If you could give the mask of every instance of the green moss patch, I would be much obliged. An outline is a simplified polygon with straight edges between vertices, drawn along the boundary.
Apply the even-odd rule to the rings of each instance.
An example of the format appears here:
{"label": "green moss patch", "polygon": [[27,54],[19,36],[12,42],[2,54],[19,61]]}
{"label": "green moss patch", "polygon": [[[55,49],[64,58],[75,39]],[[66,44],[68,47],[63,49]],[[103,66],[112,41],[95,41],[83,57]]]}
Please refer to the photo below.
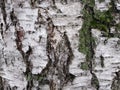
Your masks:
{"label": "green moss patch", "polygon": [[81,62],[80,68],[84,70],[89,70],[88,63],[86,62]]}
{"label": "green moss patch", "polygon": [[26,75],[26,77],[27,81],[36,80],[36,81],[40,81],[45,77],[40,76],[42,75],[36,74],[32,74],[30,73]]}

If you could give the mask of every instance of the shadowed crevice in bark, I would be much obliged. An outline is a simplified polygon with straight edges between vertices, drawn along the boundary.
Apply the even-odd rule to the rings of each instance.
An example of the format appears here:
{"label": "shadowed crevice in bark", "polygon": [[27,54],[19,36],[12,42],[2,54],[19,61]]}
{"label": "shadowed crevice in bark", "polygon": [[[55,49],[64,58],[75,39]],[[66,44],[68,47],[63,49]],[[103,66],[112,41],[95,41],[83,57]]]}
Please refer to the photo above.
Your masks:
{"label": "shadowed crevice in bark", "polygon": [[111,90],[120,90],[120,69],[119,71],[114,73],[117,75],[114,77],[112,81]]}
{"label": "shadowed crevice in bark", "polygon": [[55,5],[56,1],[54,0],[52,0],[53,5]]}
{"label": "shadowed crevice in bark", "polygon": [[111,0],[111,3],[110,1],[111,8],[110,8],[112,13],[120,13],[120,10],[117,9],[116,4],[117,0]]}
{"label": "shadowed crevice in bark", "polygon": [[16,86],[12,87],[9,85],[6,79],[0,76],[0,90],[17,90],[17,87]]}
{"label": "shadowed crevice in bark", "polygon": [[3,40],[4,38],[3,27],[3,23],[1,23],[0,26],[1,34]]}
{"label": "shadowed crevice in bark", "polygon": [[68,4],[68,1],[66,0],[61,0],[61,3],[64,4]]}
{"label": "shadowed crevice in bark", "polygon": [[[32,76],[32,70],[33,66],[31,60],[30,62],[29,57],[32,53],[32,49],[30,45],[29,48],[27,52],[25,54],[25,59],[26,63],[25,61],[26,65],[26,72],[24,73],[26,77],[27,75],[27,78],[29,74],[30,75]],[[31,80],[28,80],[27,86],[27,90],[32,90],[33,84],[33,78],[31,76]]]}
{"label": "shadowed crevice in bark", "polygon": [[99,90],[100,86],[99,81],[96,75],[96,74],[91,71],[92,78],[91,79],[91,85],[95,88],[97,89],[95,90]]}
{"label": "shadowed crevice in bark", "polygon": [[[26,64],[26,72],[25,70],[24,74],[27,78],[30,74],[32,77],[32,64],[30,60],[29,62],[29,57],[32,53],[32,49],[30,45],[29,48],[27,52],[24,52],[22,49],[22,41],[21,43],[20,39],[17,38],[16,42],[17,44],[18,49],[22,56],[25,64]],[[32,90],[33,84],[33,80],[31,79],[32,80],[28,80],[27,86],[27,90]]]}
{"label": "shadowed crevice in bark", "polygon": [[10,13],[10,18],[12,23],[16,28],[16,26],[19,22],[19,21],[16,15],[15,16],[14,7]]}
{"label": "shadowed crevice in bark", "polygon": [[3,21],[4,19],[5,26],[7,26],[7,19],[6,21],[7,17],[6,9],[4,8],[6,8],[5,4],[5,0],[1,0],[0,3],[1,10],[3,17]]}
{"label": "shadowed crevice in bark", "polygon": [[0,90],[4,90],[4,86],[3,79],[0,75]]}
{"label": "shadowed crevice in bark", "polygon": [[104,57],[101,55],[100,54],[101,65],[102,69],[105,65],[104,64]]}
{"label": "shadowed crevice in bark", "polygon": [[[35,7],[36,3],[37,0],[30,0],[30,3],[31,7]],[[40,0],[39,2],[41,2]]]}

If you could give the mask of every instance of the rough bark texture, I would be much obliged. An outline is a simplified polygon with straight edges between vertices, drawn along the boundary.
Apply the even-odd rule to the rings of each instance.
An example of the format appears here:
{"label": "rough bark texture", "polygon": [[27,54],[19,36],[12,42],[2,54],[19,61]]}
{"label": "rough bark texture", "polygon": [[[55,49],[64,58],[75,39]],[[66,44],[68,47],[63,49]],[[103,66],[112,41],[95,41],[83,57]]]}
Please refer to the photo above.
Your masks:
{"label": "rough bark texture", "polygon": [[120,0],[0,0],[0,90],[120,90]]}

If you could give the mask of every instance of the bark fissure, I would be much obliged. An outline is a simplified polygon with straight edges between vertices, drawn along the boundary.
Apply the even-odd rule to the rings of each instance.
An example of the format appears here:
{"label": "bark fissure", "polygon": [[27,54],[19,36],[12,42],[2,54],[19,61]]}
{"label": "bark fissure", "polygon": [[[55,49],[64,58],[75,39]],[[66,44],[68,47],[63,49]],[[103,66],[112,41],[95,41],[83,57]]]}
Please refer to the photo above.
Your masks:
{"label": "bark fissure", "polygon": [[4,90],[4,86],[3,79],[0,75],[0,90]]}
{"label": "bark fissure", "polygon": [[[10,14],[11,20],[15,28],[16,40],[15,39],[16,43],[17,49],[20,53],[22,56],[24,64],[25,62],[26,68],[25,72],[23,72],[26,78],[26,79],[30,76],[32,79],[32,67],[33,69],[32,65],[33,67],[31,60],[30,62],[29,58],[33,51],[32,52],[32,47],[30,46],[28,46],[28,50],[26,52],[22,49],[23,47],[22,41],[24,38],[25,33],[23,27],[22,28],[19,24],[19,22],[14,12],[14,8]],[[26,89],[28,90],[32,90],[33,84],[33,79],[29,80],[26,81],[28,81],[27,84]]]}
{"label": "bark fissure", "polygon": [[[43,80],[39,82],[39,86],[40,85],[47,80],[46,84],[49,84],[50,90],[56,90],[57,88],[61,90],[62,90],[63,86],[65,86],[68,82],[72,82],[74,80],[75,76],[69,72],[69,66],[74,56],[72,50],[71,45],[70,47],[70,42],[66,33],[63,34],[61,38],[60,43],[59,41],[57,45],[54,38],[55,33],[54,30],[56,29],[50,17],[48,17],[47,20],[47,46],[46,48],[48,59],[49,60],[45,68],[42,70],[41,75],[41,76],[45,78]],[[59,80],[59,84],[58,82]]]}
{"label": "bark fissure", "polygon": [[[112,0],[109,3],[105,1],[101,3],[97,0],[37,0],[1,0],[0,3],[0,35],[0,48],[1,52],[0,65],[2,64],[1,68],[3,68],[0,73],[0,90],[65,90],[70,89],[81,90],[85,89],[86,90],[90,89],[91,90],[96,89],[94,90],[99,90],[109,88],[111,84],[111,90],[119,90],[119,81],[120,83],[119,76],[119,71],[115,72],[116,76],[111,81],[111,77],[113,77],[113,71],[120,69],[119,64],[119,46],[117,41],[120,37],[119,32],[120,26],[119,21],[119,11],[117,8],[117,1]],[[108,10],[104,11],[97,10],[96,7],[99,8],[98,2],[101,8],[108,7]],[[96,49],[96,42],[99,44]],[[81,35],[78,38],[78,32]],[[106,63],[106,59],[110,61]],[[98,42],[95,40],[99,38]],[[81,28],[80,32],[77,31]],[[107,6],[103,5],[107,3]],[[79,41],[80,43],[78,47],[78,45]],[[105,78],[103,77],[109,75]],[[78,52],[78,48],[80,52]]]}
{"label": "bark fissure", "polygon": [[0,4],[1,10],[2,13],[5,26],[7,26],[7,15],[6,11],[5,0],[1,0]]}
{"label": "bark fissure", "polygon": [[111,90],[120,90],[120,71],[114,73],[117,75],[114,77],[112,81]]}

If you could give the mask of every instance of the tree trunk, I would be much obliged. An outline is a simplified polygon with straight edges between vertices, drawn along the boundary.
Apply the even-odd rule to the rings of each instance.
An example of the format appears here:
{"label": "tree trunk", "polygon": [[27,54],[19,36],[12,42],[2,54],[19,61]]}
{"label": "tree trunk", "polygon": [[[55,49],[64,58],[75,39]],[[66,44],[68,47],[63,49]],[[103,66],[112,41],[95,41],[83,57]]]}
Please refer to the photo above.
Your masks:
{"label": "tree trunk", "polygon": [[[80,31],[83,26],[83,22],[85,21],[85,17],[82,12],[84,11],[83,8],[84,6],[94,1],[95,0],[90,0],[90,2],[86,2],[83,0],[23,0],[0,0],[0,90],[119,90],[119,78],[115,72],[119,72],[120,68],[120,48],[118,43],[119,39],[118,37],[106,38],[108,37],[102,37],[101,31],[97,28],[96,30],[90,26],[90,30],[88,34],[91,38],[86,37],[83,41],[87,41],[86,39],[90,39],[90,46],[85,44],[85,48],[89,47],[89,53],[87,54],[91,56],[89,61],[87,62],[86,57],[85,53],[79,52],[78,48],[81,41],[79,41],[85,38],[80,39]],[[102,10],[108,8],[107,5],[103,6],[96,0],[95,6],[90,14],[94,14],[95,10],[99,9]],[[86,62],[91,64],[89,70],[84,70],[80,68],[82,63],[87,64],[83,62],[86,61]],[[120,17],[116,11],[111,13],[117,13],[115,17],[116,23],[119,24],[120,20],[116,20],[117,17]],[[104,45],[104,40],[108,39],[106,45]],[[114,6],[119,12],[119,6]],[[112,32],[112,26],[110,26],[111,34]],[[91,9],[92,5],[87,8],[87,9]],[[87,32],[84,32],[83,37],[85,36]],[[93,42],[93,38],[95,38],[96,42]],[[101,55],[104,60],[101,61]],[[83,65],[83,68],[86,68],[86,65]],[[90,13],[86,9],[87,14]],[[117,83],[114,81],[118,81],[117,85],[114,85]],[[118,89],[114,88],[118,85]],[[117,33],[120,34],[119,30]],[[96,46],[93,44],[96,43]],[[109,0],[107,0],[109,4]],[[114,35],[114,29],[113,32]]]}

